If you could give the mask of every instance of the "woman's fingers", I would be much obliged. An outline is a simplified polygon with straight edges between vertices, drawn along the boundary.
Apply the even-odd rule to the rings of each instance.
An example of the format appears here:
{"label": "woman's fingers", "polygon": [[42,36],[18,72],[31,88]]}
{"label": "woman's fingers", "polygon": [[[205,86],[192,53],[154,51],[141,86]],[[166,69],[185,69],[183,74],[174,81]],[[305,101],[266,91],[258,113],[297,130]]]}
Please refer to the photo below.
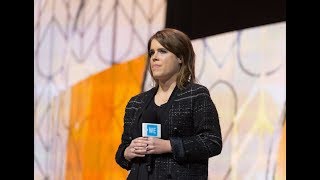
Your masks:
{"label": "woman's fingers", "polygon": [[135,148],[130,148],[131,153],[135,153]]}
{"label": "woman's fingers", "polygon": [[133,147],[146,147],[147,145],[147,138],[143,137],[139,137],[139,138],[134,139],[131,144],[133,143]]}
{"label": "woman's fingers", "polygon": [[147,154],[155,154],[157,152],[153,149],[148,150],[150,149],[148,149],[146,153]]}
{"label": "woman's fingers", "polygon": [[147,145],[147,143],[135,143],[134,147],[141,147],[145,148]]}
{"label": "woman's fingers", "polygon": [[133,140],[135,143],[143,143],[147,141],[149,139],[146,137],[139,137]]}
{"label": "woman's fingers", "polygon": [[134,157],[144,157],[146,153],[146,152],[145,148],[141,148],[137,147],[136,148],[132,148],[131,151]]}
{"label": "woman's fingers", "polygon": [[130,146],[130,151],[131,157],[144,157],[147,152],[147,148],[146,147],[148,146],[147,142],[148,138],[144,137],[139,137],[135,139],[134,139],[129,146]]}

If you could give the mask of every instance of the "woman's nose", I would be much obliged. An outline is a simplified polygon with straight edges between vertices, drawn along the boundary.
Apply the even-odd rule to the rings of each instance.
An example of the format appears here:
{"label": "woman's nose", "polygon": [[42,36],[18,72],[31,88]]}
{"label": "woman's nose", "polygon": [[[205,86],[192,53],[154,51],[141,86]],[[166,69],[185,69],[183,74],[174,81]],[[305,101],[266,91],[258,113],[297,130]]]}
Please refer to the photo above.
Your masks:
{"label": "woman's nose", "polygon": [[152,56],[152,60],[155,61],[159,60],[158,59],[157,55],[158,57],[158,53],[156,51]]}

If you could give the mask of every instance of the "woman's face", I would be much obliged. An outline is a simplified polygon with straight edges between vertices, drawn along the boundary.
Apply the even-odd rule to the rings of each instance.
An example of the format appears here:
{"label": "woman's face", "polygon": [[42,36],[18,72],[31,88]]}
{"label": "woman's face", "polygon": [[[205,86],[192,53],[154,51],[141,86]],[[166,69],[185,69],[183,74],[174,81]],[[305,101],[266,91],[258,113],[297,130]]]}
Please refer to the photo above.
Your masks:
{"label": "woman's face", "polygon": [[154,38],[151,42],[149,53],[150,59],[150,64],[152,72],[153,75],[155,79],[162,80],[166,80],[170,79],[173,75],[175,75],[179,72],[180,66],[180,64],[183,62],[179,59],[178,59],[176,55],[169,51],[165,48],[155,39]]}

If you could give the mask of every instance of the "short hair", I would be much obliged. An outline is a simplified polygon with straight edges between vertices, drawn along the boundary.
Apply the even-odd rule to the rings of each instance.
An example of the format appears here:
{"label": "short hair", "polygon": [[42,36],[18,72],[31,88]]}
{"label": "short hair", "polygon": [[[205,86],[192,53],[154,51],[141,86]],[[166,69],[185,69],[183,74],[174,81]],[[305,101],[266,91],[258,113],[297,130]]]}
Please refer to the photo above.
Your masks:
{"label": "short hair", "polygon": [[[177,57],[181,59],[182,63],[176,81],[179,89],[183,89],[186,83],[189,82],[195,82],[195,55],[192,44],[189,37],[184,33],[178,30],[170,28],[166,28],[157,32],[152,36],[150,38],[148,42],[148,60],[149,62],[151,57],[149,53],[151,45],[151,40],[155,39],[165,48],[169,51],[176,55]],[[158,86],[158,82],[154,77],[151,70],[151,67],[149,66],[150,73],[153,79],[156,83],[156,86]]]}

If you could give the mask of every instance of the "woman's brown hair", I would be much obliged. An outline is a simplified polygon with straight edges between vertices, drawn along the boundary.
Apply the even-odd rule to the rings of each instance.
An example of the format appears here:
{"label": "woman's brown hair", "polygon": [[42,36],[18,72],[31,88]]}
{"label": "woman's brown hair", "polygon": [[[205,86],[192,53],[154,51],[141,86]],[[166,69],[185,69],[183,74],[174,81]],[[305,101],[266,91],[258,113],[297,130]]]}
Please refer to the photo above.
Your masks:
{"label": "woman's brown hair", "polygon": [[[195,54],[190,40],[188,36],[182,32],[178,30],[169,28],[166,28],[162,30],[157,32],[152,36],[151,37],[148,42],[148,51],[149,52],[152,40],[155,39],[165,48],[169,51],[176,55],[177,57],[181,59],[182,63],[176,80],[178,88],[180,89],[184,88],[184,85],[188,82],[195,82]],[[153,76],[150,65],[149,67],[150,73],[153,79],[156,83],[156,86],[158,86],[158,82]],[[148,52],[148,63],[149,61],[150,63],[150,56]]]}

